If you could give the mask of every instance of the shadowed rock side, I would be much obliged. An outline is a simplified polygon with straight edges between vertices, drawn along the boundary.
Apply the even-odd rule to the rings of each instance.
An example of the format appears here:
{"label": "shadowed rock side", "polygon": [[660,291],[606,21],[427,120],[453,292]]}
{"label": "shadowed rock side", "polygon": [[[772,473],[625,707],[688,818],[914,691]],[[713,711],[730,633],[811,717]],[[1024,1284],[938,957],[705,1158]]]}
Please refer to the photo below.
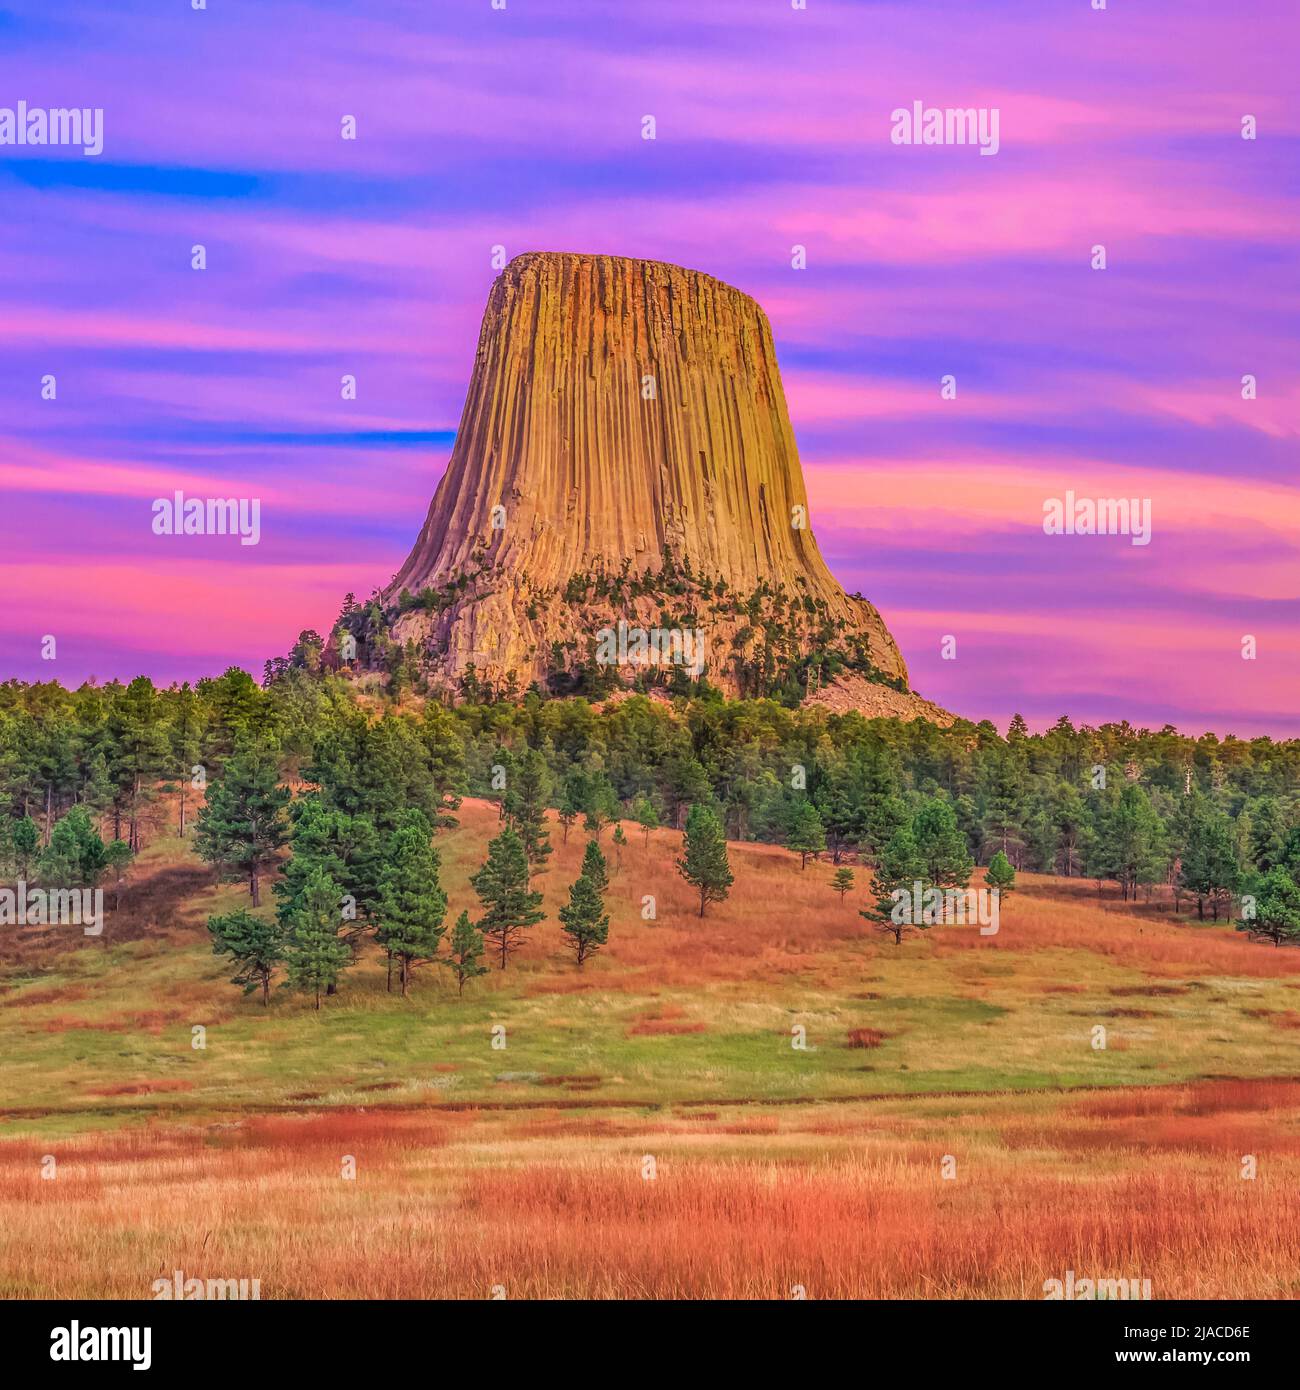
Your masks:
{"label": "shadowed rock side", "polygon": [[[414,549],[384,596],[397,642],[416,645],[432,680],[456,683],[471,665],[492,682],[511,674],[520,689],[582,665],[605,622],[657,625],[666,611],[695,620],[708,639],[709,679],[733,694],[766,693],[748,663],[786,671],[837,634],[861,658],[857,669],[905,690],[907,668],[874,606],[845,594],[826,567],[807,524],[807,499],[767,318],[753,299],[709,276],[663,263],[593,255],[534,253],[513,259],[491,288],[454,450]],[[675,587],[653,581],[660,572],[686,577]]]}

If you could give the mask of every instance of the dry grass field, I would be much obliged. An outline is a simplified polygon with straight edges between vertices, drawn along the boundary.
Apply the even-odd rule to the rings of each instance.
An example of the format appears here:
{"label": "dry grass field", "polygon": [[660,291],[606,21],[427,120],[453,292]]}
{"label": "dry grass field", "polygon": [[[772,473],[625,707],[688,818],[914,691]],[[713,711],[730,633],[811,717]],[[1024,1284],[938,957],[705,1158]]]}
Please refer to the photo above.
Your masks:
{"label": "dry grass field", "polygon": [[[829,887],[831,867],[763,846],[733,845],[734,892],[701,921],[673,865],[681,835],[633,833],[612,883],[610,946],[577,972],[553,916],[580,863],[582,835],[557,850],[542,881],[551,915],[508,969],[472,982],[460,1000],[446,970],[420,969],[409,1000],[385,993],[383,961],[371,947],[318,1015],[303,998],[277,990],[269,1010],[231,986],[206,941],[205,916],[242,900],[238,886],[218,886],[175,839],[153,844],[101,940],[7,939],[0,973],[0,1296],[148,1296],[157,1277],[258,1278],[262,1297],[1031,1297],[1071,1269],[1078,1277],[1150,1279],[1154,1297],[1294,1297],[1300,1294],[1300,954],[1249,943],[1229,927],[1175,917],[1167,899],[1129,906],[1090,883],[1023,876],[994,936],[942,927],[895,947],[860,919],[865,874],[843,905]],[[452,915],[473,904],[467,881],[497,824],[495,808],[470,801],[440,844]]]}

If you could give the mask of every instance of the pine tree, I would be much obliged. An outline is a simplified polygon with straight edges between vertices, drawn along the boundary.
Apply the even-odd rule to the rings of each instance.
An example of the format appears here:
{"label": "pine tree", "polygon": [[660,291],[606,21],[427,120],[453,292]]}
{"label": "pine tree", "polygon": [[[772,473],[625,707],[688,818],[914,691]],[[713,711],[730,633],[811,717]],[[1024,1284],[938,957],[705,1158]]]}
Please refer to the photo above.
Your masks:
{"label": "pine tree", "polygon": [[454,827],[457,823],[453,813],[459,810],[468,787],[465,766],[465,746],[451,714],[430,700],[425,709],[421,734],[428,761],[428,776],[434,799],[434,825],[441,828]]}
{"label": "pine tree", "polygon": [[354,814],[366,815],[372,820],[382,841],[395,833],[408,810],[415,809],[426,815],[430,825],[438,823],[440,799],[429,778],[425,749],[413,722],[389,714],[377,722],[362,724],[358,758],[354,768],[359,804],[351,809]]}
{"label": "pine tree", "polygon": [[47,847],[60,806],[77,781],[77,763],[74,747],[75,727],[71,719],[61,710],[54,710],[47,713],[38,726],[34,750],[36,757],[36,778],[43,791],[44,813],[43,842]]}
{"label": "pine tree", "polygon": [[1077,788],[1072,783],[1059,783],[1051,803],[1051,818],[1056,837],[1057,851],[1052,863],[1043,865],[1048,872],[1055,872],[1059,864],[1067,878],[1075,876],[1080,870],[1089,835],[1087,807]]}
{"label": "pine tree", "polygon": [[567,844],[569,832],[581,813],[586,794],[585,781],[579,774],[571,772],[564,780],[561,789],[558,812],[558,818],[563,828],[563,843]]}
{"label": "pine tree", "polygon": [[411,972],[418,964],[434,960],[443,935],[447,898],[439,883],[439,856],[430,843],[430,827],[421,813],[411,812],[411,821],[399,830],[388,847],[379,879],[382,925],[376,935],[379,944],[398,962],[402,997],[408,995]]}
{"label": "pine tree", "polygon": [[128,868],[134,857],[125,841],[115,840],[105,845],[105,869],[114,875],[114,912],[120,909],[121,888],[123,872]]}
{"label": "pine tree", "polygon": [[1259,872],[1264,875],[1280,864],[1285,841],[1284,826],[1281,819],[1277,801],[1271,797],[1262,797],[1251,805],[1250,822],[1249,858]]}
{"label": "pine tree", "polygon": [[182,837],[186,834],[188,798],[194,776],[194,768],[200,765],[203,754],[204,709],[189,684],[185,683],[174,694],[172,700],[172,718],[168,733],[169,754],[172,778],[179,794],[179,832]]}
{"label": "pine tree", "polygon": [[1245,918],[1237,924],[1237,929],[1255,937],[1271,941],[1275,947],[1284,944],[1300,944],[1300,886],[1284,868],[1274,868],[1262,876],[1256,885],[1253,915]]}
{"label": "pine tree", "polygon": [[217,680],[205,679],[198,682],[197,692],[211,712],[212,751],[220,761],[232,754],[237,744],[268,732],[268,698],[248,673],[237,667],[230,667]]}
{"label": "pine tree", "polygon": [[997,892],[1000,898],[1006,898],[1014,891],[1016,872],[1002,850],[998,850],[991,861],[985,875],[985,881],[989,888]]}
{"label": "pine tree", "polygon": [[596,842],[593,838],[586,845],[580,873],[588,878],[602,895],[607,890],[609,883],[607,861]]}
{"label": "pine tree", "polygon": [[156,797],[156,784],[169,768],[170,756],[167,731],[162,722],[160,704],[153,683],[146,677],[138,677],[130,683],[114,703],[108,722],[112,750],[110,773],[117,787],[128,821],[127,843],[134,852],[140,850],[140,815],[144,804]]}
{"label": "pine tree", "polygon": [[909,920],[912,915],[896,912],[895,892],[906,893],[908,901],[912,901],[918,883],[923,891],[926,886],[924,862],[911,828],[906,826],[896,831],[880,853],[873,878],[874,906],[859,913],[878,930],[893,935],[895,944],[900,946],[902,935],[909,930],[924,930],[928,923]]}
{"label": "pine tree", "polygon": [[602,890],[583,872],[571,886],[568,904],[559,910],[562,930],[569,939],[570,948],[574,951],[579,970],[587,956],[598,950],[608,941],[609,916],[603,912]]}
{"label": "pine tree", "polygon": [[716,814],[706,806],[694,805],[687,818],[684,845],[684,857],[675,861],[683,878],[698,891],[700,898],[699,917],[704,917],[707,903],[725,900],[734,881],[729,865],[725,836]]}
{"label": "pine tree", "polygon": [[1300,825],[1295,825],[1288,832],[1283,843],[1276,867],[1283,867],[1300,883]]}
{"label": "pine tree", "polygon": [[289,986],[314,993],[315,1007],[319,1011],[322,990],[333,990],[345,969],[353,962],[349,945],[338,934],[342,893],[337,883],[318,867],[309,874],[298,897],[281,909],[282,921],[287,928],[285,958]]}
{"label": "pine tree", "polygon": [[105,820],[114,803],[116,789],[109,771],[107,757],[102,748],[97,748],[83,759],[83,779],[80,794],[80,801],[98,822],[101,838],[105,833]]}
{"label": "pine tree", "polygon": [[281,923],[274,919],[256,916],[243,908],[228,914],[210,916],[207,925],[212,938],[214,955],[230,955],[238,968],[230,983],[242,986],[245,995],[260,989],[264,1008],[268,1004],[271,978],[277,966],[283,962],[285,953],[285,932]]}
{"label": "pine tree", "polygon": [[518,761],[510,788],[504,800],[508,822],[523,842],[530,869],[530,875],[543,865],[553,851],[546,828],[545,810],[550,791],[550,780],[545,758],[535,749],[529,747]]}
{"label": "pine tree", "polygon": [[427,751],[412,721],[389,714],[372,724],[359,712],[349,712],[333,727],[328,727],[316,741],[311,761],[304,770],[305,780],[318,784],[323,801],[353,817],[369,818],[382,841],[392,837],[408,809],[418,809],[426,815],[431,825],[443,823],[445,803],[430,779]]}
{"label": "pine tree", "polygon": [[1008,751],[1000,751],[991,758],[986,774],[983,795],[984,812],[980,826],[980,838],[985,848],[996,844],[1003,854],[1015,857],[1018,862],[1024,847],[1024,825],[1026,805],[1025,770],[1021,756]]}
{"label": "pine tree", "polygon": [[832,890],[839,893],[842,904],[847,893],[853,889],[855,880],[854,871],[846,866],[842,866],[834,872],[831,882]]}
{"label": "pine tree", "polygon": [[623,851],[628,842],[627,837],[620,822],[615,826],[612,839],[617,861],[617,868],[621,871]]}
{"label": "pine tree", "polygon": [[1226,911],[1232,895],[1240,887],[1241,875],[1232,836],[1231,825],[1226,816],[1216,811],[1200,808],[1192,821],[1188,843],[1182,857],[1181,874],[1183,884],[1197,896],[1198,915],[1203,921],[1205,900],[1210,902],[1214,920],[1218,922],[1221,910]]}
{"label": "pine tree", "polygon": [[109,865],[108,848],[95,829],[89,813],[84,807],[76,806],[55,824],[48,846],[40,857],[39,869],[41,881],[49,886],[94,888]]}
{"label": "pine tree", "polygon": [[[1195,842],[1199,833],[1199,824],[1205,814],[1204,800],[1199,792],[1187,790],[1175,803],[1166,828],[1171,864],[1170,880],[1174,901],[1175,916],[1181,912],[1183,894],[1189,890],[1190,862],[1195,850]],[[1094,841],[1094,852],[1100,838],[1099,834]],[[1186,776],[1190,785],[1190,772]]]}
{"label": "pine tree", "polygon": [[618,798],[607,777],[602,773],[588,779],[586,800],[583,805],[584,815],[584,828],[598,839],[605,828],[619,817],[621,808]]}
{"label": "pine tree", "polygon": [[26,816],[14,823],[12,837],[18,876],[22,880],[28,880],[40,840],[40,830],[31,818]]}
{"label": "pine tree", "polygon": [[878,751],[865,759],[862,774],[865,802],[861,813],[862,825],[862,837],[860,843],[864,844],[873,857],[877,857],[899,829],[911,823],[911,815],[900,793],[899,775],[891,759],[884,751]]}
{"label": "pine tree", "polygon": [[801,857],[801,870],[805,869],[809,855],[817,855],[826,849],[826,837],[822,821],[812,801],[806,798],[801,798],[794,803],[784,846]]}
{"label": "pine tree", "polygon": [[745,839],[756,833],[755,827],[765,825],[770,818],[770,807],[784,804],[785,792],[782,784],[772,772],[764,768],[755,750],[733,749],[727,756],[727,769],[724,775],[727,788],[724,817],[724,832],[734,827],[734,838]]}
{"label": "pine tree", "polygon": [[855,747],[831,766],[829,773],[817,790],[814,800],[823,823],[833,862],[837,867],[845,849],[862,843],[869,838],[867,764],[863,752]]}
{"label": "pine tree", "polygon": [[469,880],[484,907],[484,915],[477,925],[499,953],[500,969],[505,969],[509,954],[521,946],[520,933],[544,919],[545,914],[541,911],[542,893],[529,891],[529,866],[522,841],[514,831],[508,828],[489,843],[487,861]]}
{"label": "pine tree", "polygon": [[280,785],[277,751],[273,744],[263,741],[242,743],[228,762],[221,777],[209,787],[206,803],[199,816],[195,850],[206,862],[239,869],[248,876],[252,906],[260,906],[260,877],[286,839],[289,832],[284,810],[291,796],[288,789]]}
{"label": "pine tree", "polygon": [[681,829],[683,813],[688,806],[705,805],[713,798],[712,786],[705,770],[696,758],[688,753],[672,759],[667,768],[667,799],[673,811],[672,819],[675,828]]}
{"label": "pine tree", "polygon": [[492,785],[493,789],[500,792],[498,803],[499,819],[504,823],[508,822],[510,814],[512,789],[516,770],[516,759],[509,748],[499,745],[492,757],[493,778]]}
{"label": "pine tree", "polygon": [[920,808],[912,819],[911,833],[922,868],[921,877],[926,885],[942,889],[967,887],[974,865],[965,838],[958,826],[951,804],[939,799],[932,799]]}
{"label": "pine tree", "polygon": [[1144,790],[1135,784],[1128,784],[1102,813],[1097,847],[1098,867],[1106,876],[1118,880],[1124,900],[1135,898],[1138,884],[1151,884],[1159,877],[1164,863],[1165,828]]}
{"label": "pine tree", "polygon": [[452,970],[456,978],[458,986],[458,996],[462,996],[466,981],[488,973],[488,968],[481,963],[484,953],[484,940],[481,932],[473,925],[467,911],[462,911],[453,927],[449,943],[450,957],[440,958],[438,963]]}
{"label": "pine tree", "polygon": [[656,809],[652,801],[646,795],[639,795],[632,804],[632,819],[643,830],[643,848],[648,850],[648,841],[650,832],[660,827],[660,820]]}
{"label": "pine tree", "polygon": [[319,794],[310,793],[294,800],[288,810],[290,828],[289,842],[292,853],[283,866],[283,877],[273,885],[273,893],[280,900],[294,899],[311,870],[322,869],[340,884],[352,889],[343,843],[351,833],[353,818],[324,802]]}
{"label": "pine tree", "polygon": [[[283,904],[297,899],[307,878],[319,868],[340,885],[347,908],[341,935],[355,954],[361,935],[377,925],[380,919],[380,873],[384,864],[378,834],[368,815],[350,815],[326,803],[320,794],[313,793],[297,798],[289,809],[292,854],[283,866],[283,877],[274,884],[273,893]],[[428,822],[419,811],[408,810],[405,815],[417,818],[427,833]],[[389,954],[389,986],[391,990],[392,958]]]}

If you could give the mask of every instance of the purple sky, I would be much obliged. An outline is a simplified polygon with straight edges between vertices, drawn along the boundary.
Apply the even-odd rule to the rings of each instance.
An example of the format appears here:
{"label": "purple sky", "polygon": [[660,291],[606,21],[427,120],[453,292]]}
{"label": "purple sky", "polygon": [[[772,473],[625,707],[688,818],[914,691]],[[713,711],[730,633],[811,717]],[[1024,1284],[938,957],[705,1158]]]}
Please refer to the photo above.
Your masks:
{"label": "purple sky", "polygon": [[[579,250],[666,259],[716,274],[755,296],[771,316],[822,548],[840,580],[879,605],[922,693],[971,718],[1175,723],[1190,732],[1300,734],[1300,124],[1296,5],[1068,0],[880,4],[833,0],[542,0],[252,4],[0,2],[0,107],[103,107],[104,151],[0,145],[0,485],[6,525],[0,612],[0,678],[192,678],[285,652],[302,626],[328,627],[343,595],[387,582],[413,542],[457,428],[494,251]],[[261,544],[152,535],[150,502],[175,491],[262,499]],[[999,109],[1000,150],[891,144],[890,112],[914,103]],[[1152,539],[1044,535],[1043,503],[1065,495],[1151,499]],[[358,399],[339,399],[342,374],[357,375]],[[57,661],[39,658],[44,634],[57,636]],[[190,269],[193,244],[207,247],[208,269]],[[358,139],[340,138],[342,116],[356,116]],[[57,400],[40,399],[45,374],[57,377]]]}

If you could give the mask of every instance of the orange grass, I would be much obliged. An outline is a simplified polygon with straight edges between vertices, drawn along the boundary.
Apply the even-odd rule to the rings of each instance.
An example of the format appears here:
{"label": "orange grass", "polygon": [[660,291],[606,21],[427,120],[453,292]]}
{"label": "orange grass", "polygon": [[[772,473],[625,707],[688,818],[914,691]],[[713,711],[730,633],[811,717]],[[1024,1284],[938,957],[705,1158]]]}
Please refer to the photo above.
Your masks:
{"label": "orange grass", "polygon": [[[65,1144],[56,1181],[40,1179],[38,1145],[0,1143],[0,1262],[7,1295],[148,1297],[149,1282],[178,1268],[195,1277],[260,1278],[263,1297],[488,1297],[499,1284],[510,1297],[790,1297],[797,1286],[811,1297],[1041,1297],[1043,1281],[1065,1275],[1150,1278],[1155,1297],[1288,1297],[1300,1292],[1300,1083],[1222,1083],[1042,1099],[1027,1112],[1022,1097],[803,1108],[773,1114],[731,1109],[701,1127],[699,1114],[648,1123],[629,1111],[601,1117],[367,1114],[264,1117],[204,1130],[155,1126]],[[1240,1155],[1258,1153],[1259,1177],[1240,1178]],[[356,1180],[340,1177],[343,1155],[356,1158]],[[955,1179],[940,1176],[945,1154],[956,1160]]]}

